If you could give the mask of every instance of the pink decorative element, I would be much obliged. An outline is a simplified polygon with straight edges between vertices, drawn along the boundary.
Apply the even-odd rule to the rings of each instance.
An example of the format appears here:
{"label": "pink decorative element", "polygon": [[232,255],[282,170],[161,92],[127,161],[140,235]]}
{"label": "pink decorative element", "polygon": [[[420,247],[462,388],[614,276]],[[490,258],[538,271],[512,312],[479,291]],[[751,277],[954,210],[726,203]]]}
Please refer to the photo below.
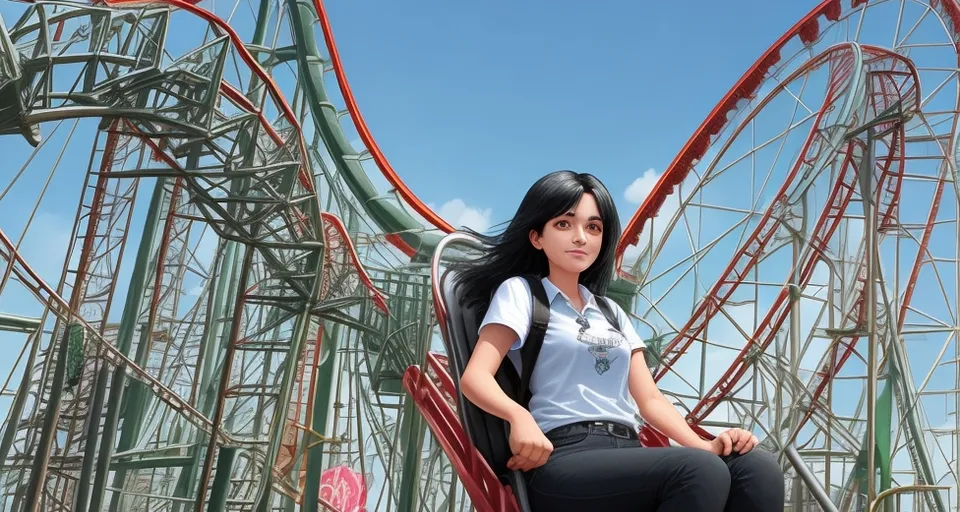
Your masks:
{"label": "pink decorative element", "polygon": [[320,480],[319,498],[321,502],[339,512],[366,512],[365,506],[367,495],[367,490],[363,476],[348,467],[341,465],[323,471]]}

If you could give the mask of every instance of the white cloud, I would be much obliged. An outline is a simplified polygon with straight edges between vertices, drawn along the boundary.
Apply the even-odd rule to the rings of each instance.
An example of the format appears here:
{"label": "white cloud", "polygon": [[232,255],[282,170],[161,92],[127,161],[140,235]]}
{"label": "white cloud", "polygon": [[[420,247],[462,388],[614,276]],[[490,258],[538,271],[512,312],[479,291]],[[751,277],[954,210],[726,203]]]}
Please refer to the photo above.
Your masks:
{"label": "white cloud", "polygon": [[651,167],[641,176],[635,179],[626,189],[623,196],[630,202],[638,205],[642,203],[653,189],[661,174],[657,172]]}
{"label": "white cloud", "polygon": [[429,205],[439,216],[456,228],[465,226],[482,233],[491,227],[492,209],[480,209],[469,206],[460,198],[456,198],[445,203],[437,210],[431,205]]}

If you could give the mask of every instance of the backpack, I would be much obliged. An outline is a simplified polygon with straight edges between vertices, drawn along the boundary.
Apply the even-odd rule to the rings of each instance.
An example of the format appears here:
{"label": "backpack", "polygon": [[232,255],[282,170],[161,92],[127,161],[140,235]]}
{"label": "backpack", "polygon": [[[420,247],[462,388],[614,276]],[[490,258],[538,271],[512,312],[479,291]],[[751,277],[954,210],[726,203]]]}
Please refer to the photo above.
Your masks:
{"label": "backpack", "polygon": [[[446,314],[445,322],[441,323],[452,377],[458,391],[458,413],[463,427],[471,441],[493,470],[503,482],[517,487],[518,473],[510,471],[505,465],[512,455],[509,445],[509,424],[494,415],[489,414],[465,399],[460,391],[460,378],[478,340],[478,332],[482,311],[478,308],[465,308],[456,291],[455,270],[446,270],[440,279],[439,289]],[[529,384],[547,329],[550,311],[545,289],[539,277],[524,275],[525,279],[530,287],[533,303],[530,332],[520,350],[521,368],[520,374],[510,359],[504,358],[494,378],[508,395],[527,409],[530,397]],[[605,297],[597,297],[598,306],[609,323],[616,328],[621,329],[615,313]]]}

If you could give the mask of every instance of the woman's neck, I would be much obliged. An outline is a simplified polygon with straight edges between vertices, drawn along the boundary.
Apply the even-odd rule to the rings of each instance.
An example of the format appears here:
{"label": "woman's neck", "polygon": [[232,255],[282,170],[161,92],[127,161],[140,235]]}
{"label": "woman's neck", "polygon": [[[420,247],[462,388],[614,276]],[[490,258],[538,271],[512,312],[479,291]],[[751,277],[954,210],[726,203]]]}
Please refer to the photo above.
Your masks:
{"label": "woman's neck", "polygon": [[574,274],[567,272],[551,269],[548,278],[573,304],[578,311],[583,308],[583,299],[580,293],[579,284],[579,274]]}

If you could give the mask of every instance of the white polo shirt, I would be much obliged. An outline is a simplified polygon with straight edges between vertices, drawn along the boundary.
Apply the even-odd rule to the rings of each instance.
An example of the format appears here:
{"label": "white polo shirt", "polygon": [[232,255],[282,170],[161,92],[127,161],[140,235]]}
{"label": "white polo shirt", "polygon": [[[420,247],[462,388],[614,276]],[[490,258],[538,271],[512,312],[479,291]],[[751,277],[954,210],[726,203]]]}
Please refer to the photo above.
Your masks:
{"label": "white polo shirt", "polygon": [[[608,299],[621,327],[620,332],[607,322],[592,293],[580,284],[580,293],[586,304],[582,311],[577,311],[566,296],[547,278],[542,278],[550,307],[550,316],[546,335],[530,381],[531,399],[528,407],[543,432],[574,422],[603,420],[618,422],[636,430],[639,426],[635,416],[636,406],[629,393],[628,376],[632,352],[646,348],[624,311],[614,302]],[[505,325],[515,331],[518,338],[511,347],[508,356],[520,372],[520,349],[529,332],[532,314],[532,296],[527,282],[519,277],[512,277],[501,284],[495,293],[480,327],[493,323]]]}

